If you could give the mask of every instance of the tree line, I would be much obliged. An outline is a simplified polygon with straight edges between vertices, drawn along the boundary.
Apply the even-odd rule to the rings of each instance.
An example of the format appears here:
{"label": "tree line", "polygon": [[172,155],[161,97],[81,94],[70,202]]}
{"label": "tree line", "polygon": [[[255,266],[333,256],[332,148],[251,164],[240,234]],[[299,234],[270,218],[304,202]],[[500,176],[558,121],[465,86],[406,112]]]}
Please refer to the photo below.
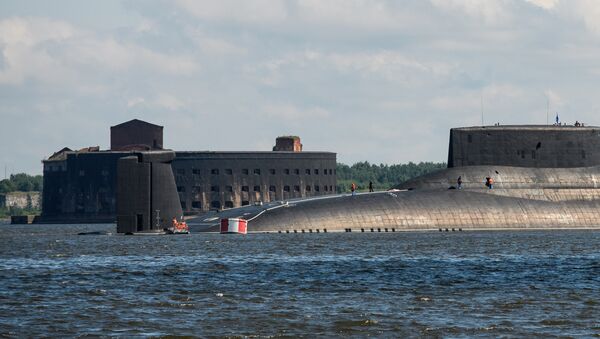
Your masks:
{"label": "tree line", "polygon": [[385,164],[371,164],[368,161],[355,163],[351,166],[340,163],[337,164],[337,193],[350,192],[350,186],[354,181],[359,191],[368,191],[369,182],[373,183],[374,190],[386,190],[398,184],[421,175],[434,171],[446,168],[446,163],[425,162],[389,165]]}
{"label": "tree line", "polygon": [[0,193],[5,193],[18,191],[23,192],[29,192],[34,191],[41,192],[43,188],[43,179],[42,175],[36,175],[34,176],[23,173],[17,174],[11,174],[9,179],[5,179],[0,181]]}

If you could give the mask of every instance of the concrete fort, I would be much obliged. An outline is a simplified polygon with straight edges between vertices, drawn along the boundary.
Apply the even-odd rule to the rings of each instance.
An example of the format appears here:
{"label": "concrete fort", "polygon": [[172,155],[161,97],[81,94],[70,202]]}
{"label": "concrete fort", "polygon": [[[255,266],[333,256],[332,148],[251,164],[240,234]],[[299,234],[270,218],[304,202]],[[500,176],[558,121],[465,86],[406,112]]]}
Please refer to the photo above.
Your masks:
{"label": "concrete fort", "polygon": [[[185,214],[203,213],[211,209],[227,209],[255,203],[267,203],[274,200],[330,195],[335,193],[336,181],[336,154],[329,152],[303,152],[300,137],[278,137],[273,151],[263,152],[174,152],[174,158],[169,162],[176,181],[175,200]],[[54,223],[75,222],[115,222],[117,217],[117,194],[118,174],[117,167],[119,159],[132,156],[137,157],[142,153],[146,159],[151,152],[163,153],[163,127],[135,119],[130,121],[111,127],[111,150],[102,150],[97,146],[74,150],[65,147],[44,160],[44,185],[41,222]],[[170,195],[171,192],[160,191],[157,186],[153,186],[153,195]]]}
{"label": "concrete fort", "polygon": [[117,162],[119,158],[130,156],[131,152],[115,152],[84,149],[79,151],[72,151],[68,149],[63,149],[44,161],[44,187],[42,195],[42,222],[114,222],[116,215],[116,200]]}
{"label": "concrete fort", "polygon": [[238,207],[258,203],[334,194],[336,185],[336,154],[327,152],[297,152],[275,151],[273,152],[177,152],[177,156],[173,162],[173,168],[176,176],[177,188],[182,207],[185,211],[189,212]]}

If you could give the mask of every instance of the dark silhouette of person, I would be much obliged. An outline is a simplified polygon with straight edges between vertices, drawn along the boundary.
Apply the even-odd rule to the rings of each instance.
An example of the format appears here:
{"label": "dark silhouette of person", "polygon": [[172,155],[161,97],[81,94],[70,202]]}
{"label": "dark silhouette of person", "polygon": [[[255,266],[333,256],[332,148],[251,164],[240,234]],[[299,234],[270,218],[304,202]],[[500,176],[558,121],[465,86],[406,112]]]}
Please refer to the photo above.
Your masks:
{"label": "dark silhouette of person", "polygon": [[493,182],[494,184],[493,178],[492,178],[488,176],[487,178],[486,176],[486,179],[485,186],[489,188],[487,189],[493,189]]}
{"label": "dark silhouette of person", "polygon": [[370,180],[369,185],[369,192],[374,192],[373,188],[373,184]]}

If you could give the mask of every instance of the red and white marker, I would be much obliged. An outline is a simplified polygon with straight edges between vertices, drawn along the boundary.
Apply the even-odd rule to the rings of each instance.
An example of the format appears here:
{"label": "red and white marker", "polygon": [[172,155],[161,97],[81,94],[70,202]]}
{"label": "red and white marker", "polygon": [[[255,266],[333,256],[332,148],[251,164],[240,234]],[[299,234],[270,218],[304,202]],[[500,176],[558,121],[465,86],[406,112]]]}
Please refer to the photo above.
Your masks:
{"label": "red and white marker", "polygon": [[247,220],[240,218],[225,218],[221,219],[220,228],[220,233],[223,234],[227,233],[242,234],[247,234]]}

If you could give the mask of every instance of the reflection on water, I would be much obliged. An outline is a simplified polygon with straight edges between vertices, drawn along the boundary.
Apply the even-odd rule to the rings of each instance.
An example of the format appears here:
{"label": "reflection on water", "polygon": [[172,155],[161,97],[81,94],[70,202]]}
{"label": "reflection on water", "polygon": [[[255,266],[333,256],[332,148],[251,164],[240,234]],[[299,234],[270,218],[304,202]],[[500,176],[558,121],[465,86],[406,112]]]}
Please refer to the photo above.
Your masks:
{"label": "reflection on water", "polygon": [[114,225],[3,225],[0,239],[0,336],[33,337],[42,335],[63,336],[85,335],[158,336],[171,334],[188,335],[295,336],[305,334],[359,336],[390,334],[463,337],[482,336],[590,336],[600,334],[600,231],[526,232],[398,233],[376,234],[341,233],[337,234],[265,234],[247,235],[194,234],[187,236],[131,236],[109,235],[76,236],[81,231],[114,231]]}

